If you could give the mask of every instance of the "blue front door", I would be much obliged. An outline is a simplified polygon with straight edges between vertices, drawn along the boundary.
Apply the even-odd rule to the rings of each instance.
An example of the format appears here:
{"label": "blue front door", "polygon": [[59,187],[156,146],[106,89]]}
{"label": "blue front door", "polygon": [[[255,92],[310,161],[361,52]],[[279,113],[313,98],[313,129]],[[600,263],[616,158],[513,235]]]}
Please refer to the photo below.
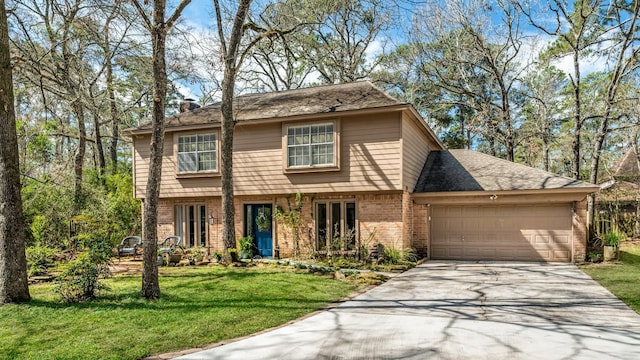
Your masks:
{"label": "blue front door", "polygon": [[261,257],[269,257],[273,256],[272,215],[272,204],[251,204],[249,205],[245,205],[245,220],[247,218],[245,232],[246,236],[253,236],[258,253]]}

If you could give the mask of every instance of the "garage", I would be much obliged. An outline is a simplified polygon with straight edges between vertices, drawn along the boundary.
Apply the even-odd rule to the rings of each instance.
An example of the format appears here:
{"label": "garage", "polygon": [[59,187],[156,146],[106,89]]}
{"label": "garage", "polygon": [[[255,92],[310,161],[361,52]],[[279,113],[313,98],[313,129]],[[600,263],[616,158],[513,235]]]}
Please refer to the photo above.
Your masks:
{"label": "garage", "polygon": [[416,184],[413,195],[414,211],[414,244],[432,259],[457,260],[580,262],[584,260],[586,253],[587,223],[586,196],[598,190],[598,186],[469,150],[458,150],[431,151]]}
{"label": "garage", "polygon": [[572,217],[571,204],[543,204],[539,205],[440,205],[431,207],[431,259],[468,260],[508,260],[570,262],[572,258]]}

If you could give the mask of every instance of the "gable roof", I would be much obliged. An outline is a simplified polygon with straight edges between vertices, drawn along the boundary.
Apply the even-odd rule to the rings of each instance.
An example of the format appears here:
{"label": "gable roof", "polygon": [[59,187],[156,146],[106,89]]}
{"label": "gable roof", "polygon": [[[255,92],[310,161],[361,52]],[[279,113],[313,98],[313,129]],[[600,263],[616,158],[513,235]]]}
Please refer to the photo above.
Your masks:
{"label": "gable roof", "polygon": [[431,151],[419,178],[414,192],[452,192],[485,191],[541,190],[550,189],[582,189],[587,190],[597,188],[596,186],[582,181],[561,176],[538,169],[501,159],[474,151],[460,149],[456,150]]}
{"label": "gable roof", "polygon": [[[256,120],[281,118],[328,113],[338,113],[357,110],[382,108],[401,105],[411,106],[392,97],[368,81],[296,89],[277,92],[241,95],[234,97],[234,113],[238,122]],[[165,128],[169,130],[176,127],[193,125],[214,124],[221,122],[220,102],[169,117],[165,119]],[[151,130],[151,124],[147,123],[128,130],[132,132],[147,132]]]}
{"label": "gable roof", "polygon": [[617,162],[613,168],[613,177],[617,179],[628,181],[637,181],[640,177],[640,169],[638,165],[638,156],[637,158],[635,147],[631,146],[627,151],[623,157]]}

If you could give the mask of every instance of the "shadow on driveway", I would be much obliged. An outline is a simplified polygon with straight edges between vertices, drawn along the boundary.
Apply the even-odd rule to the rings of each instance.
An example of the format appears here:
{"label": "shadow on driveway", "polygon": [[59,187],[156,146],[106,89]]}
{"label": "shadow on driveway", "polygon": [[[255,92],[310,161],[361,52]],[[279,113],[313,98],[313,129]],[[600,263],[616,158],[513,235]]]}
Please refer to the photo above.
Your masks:
{"label": "shadow on driveway", "polygon": [[320,313],[285,327],[225,345],[183,356],[179,359],[492,359],[640,359],[640,316],[572,264],[493,262],[441,262],[431,261],[411,270],[335,308]]}

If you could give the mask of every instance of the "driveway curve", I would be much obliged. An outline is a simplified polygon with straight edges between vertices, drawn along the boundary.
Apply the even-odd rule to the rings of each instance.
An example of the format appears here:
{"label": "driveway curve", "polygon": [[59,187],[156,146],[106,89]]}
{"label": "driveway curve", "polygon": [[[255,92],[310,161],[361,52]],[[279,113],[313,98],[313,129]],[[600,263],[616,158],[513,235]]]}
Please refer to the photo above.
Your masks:
{"label": "driveway curve", "polygon": [[572,264],[550,263],[478,262],[450,262],[430,261],[400,275],[379,286],[340,305],[284,327],[221,346],[183,356],[178,359],[471,359],[640,359],[640,316]]}

